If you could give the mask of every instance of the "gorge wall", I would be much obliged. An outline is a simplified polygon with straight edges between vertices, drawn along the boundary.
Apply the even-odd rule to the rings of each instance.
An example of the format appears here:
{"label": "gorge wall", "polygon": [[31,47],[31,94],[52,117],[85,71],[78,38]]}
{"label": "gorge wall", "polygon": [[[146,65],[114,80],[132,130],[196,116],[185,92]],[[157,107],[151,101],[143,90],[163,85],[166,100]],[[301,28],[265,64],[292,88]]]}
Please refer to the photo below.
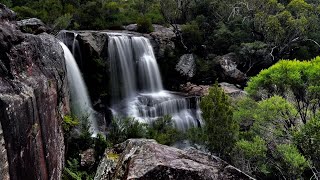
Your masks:
{"label": "gorge wall", "polygon": [[[62,128],[62,123],[63,115],[69,113],[69,96],[63,52],[58,40],[54,37],[45,33],[39,35],[25,34],[18,29],[15,19],[15,13],[0,4],[0,122],[2,127],[3,133],[0,132],[0,153],[1,157],[0,162],[0,178],[4,179],[8,176],[6,168],[7,163],[11,180],[42,179],[60,179],[63,168],[64,160],[64,142]],[[3,143],[5,146],[7,153],[5,153]]]}
{"label": "gorge wall", "polygon": [[3,135],[3,131],[1,126],[1,122],[0,125],[0,179],[3,180],[9,180],[9,169],[8,169],[9,167],[7,157],[7,152],[5,147],[5,143]]}

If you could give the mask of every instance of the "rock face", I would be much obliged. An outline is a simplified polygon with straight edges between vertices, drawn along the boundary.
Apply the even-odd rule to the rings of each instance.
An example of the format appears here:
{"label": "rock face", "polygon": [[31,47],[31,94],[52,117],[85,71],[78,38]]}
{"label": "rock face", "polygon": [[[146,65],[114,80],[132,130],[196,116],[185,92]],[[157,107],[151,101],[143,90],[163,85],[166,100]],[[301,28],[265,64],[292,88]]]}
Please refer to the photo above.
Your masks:
{"label": "rock face", "polygon": [[180,74],[181,74],[188,77],[188,78],[192,78],[195,74],[196,69],[195,58],[193,54],[185,54],[181,56],[179,61],[177,65],[176,66],[176,70],[180,72]]}
{"label": "rock face", "polygon": [[193,149],[181,150],[171,147],[158,144],[155,140],[137,139],[130,139],[125,142],[116,146],[112,149],[106,150],[105,158],[101,162],[96,173],[95,180],[125,179],[164,180],[172,179],[191,180],[195,179],[199,180],[232,179],[242,180],[247,179],[253,179],[236,168],[228,164],[224,161],[217,157],[209,155],[200,151]]}
{"label": "rock face", "polygon": [[[63,115],[69,112],[69,98],[65,66],[65,62],[62,49],[57,39],[50,35],[44,33],[39,35],[25,34],[18,30],[15,22],[10,22],[13,18],[15,14],[5,13],[10,11],[4,6],[0,4],[0,93],[0,122],[2,126],[5,145],[7,152],[7,158],[11,180],[38,179],[60,179],[64,161],[64,142],[61,123]],[[5,16],[9,18],[2,18]]]}
{"label": "rock face", "polygon": [[221,81],[224,81],[232,83],[241,84],[245,83],[247,79],[246,75],[238,69],[237,68],[237,64],[236,55],[232,53],[225,55],[220,57],[219,61],[218,62],[220,66],[221,71],[220,75]]}
{"label": "rock face", "polygon": [[0,124],[0,179],[3,180],[9,180],[9,166],[7,158],[7,152],[5,146],[5,145],[1,123]]}

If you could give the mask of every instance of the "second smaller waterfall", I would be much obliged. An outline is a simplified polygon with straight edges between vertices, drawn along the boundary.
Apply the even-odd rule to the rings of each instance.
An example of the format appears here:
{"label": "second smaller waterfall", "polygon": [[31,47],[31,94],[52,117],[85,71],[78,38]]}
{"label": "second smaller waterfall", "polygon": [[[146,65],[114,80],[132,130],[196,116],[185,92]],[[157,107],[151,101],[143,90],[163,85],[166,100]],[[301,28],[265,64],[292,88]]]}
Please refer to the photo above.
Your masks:
{"label": "second smaller waterfall", "polygon": [[91,106],[91,102],[83,79],[81,73],[75,60],[72,54],[68,48],[64,43],[60,42],[60,44],[64,51],[64,53],[66,64],[68,81],[70,89],[71,97],[71,105],[72,111],[81,121],[81,118],[88,118],[90,126],[90,132],[93,133],[93,137],[97,134],[98,130],[96,119],[95,120],[94,113],[95,113],[92,107]]}

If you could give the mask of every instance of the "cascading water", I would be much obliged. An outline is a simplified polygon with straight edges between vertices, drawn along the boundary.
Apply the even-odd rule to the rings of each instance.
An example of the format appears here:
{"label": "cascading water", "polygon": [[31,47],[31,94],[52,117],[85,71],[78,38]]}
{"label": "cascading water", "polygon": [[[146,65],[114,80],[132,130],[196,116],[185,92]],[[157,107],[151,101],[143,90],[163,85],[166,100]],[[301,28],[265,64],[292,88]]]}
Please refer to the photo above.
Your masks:
{"label": "cascading water", "polygon": [[177,128],[181,130],[185,130],[191,127],[197,126],[201,124],[201,116],[198,109],[191,107],[187,99],[173,94],[163,89],[160,72],[153,51],[153,49],[148,39],[144,37],[130,37],[129,35],[117,33],[109,33],[109,44],[108,48],[111,65],[111,70],[112,96],[114,97],[112,109],[115,114],[119,115],[132,117],[137,120],[144,123],[149,123],[160,117],[167,115],[171,115]]}
{"label": "cascading water", "polygon": [[98,129],[96,120],[94,116],[94,111],[92,107],[91,106],[91,102],[87,92],[87,88],[86,87],[80,71],[76,62],[72,54],[68,48],[64,43],[60,42],[60,44],[64,50],[64,54],[66,63],[68,82],[70,87],[71,99],[71,104],[72,112],[79,118],[88,118],[90,125],[90,130],[92,134],[93,132],[93,136],[96,136]]}

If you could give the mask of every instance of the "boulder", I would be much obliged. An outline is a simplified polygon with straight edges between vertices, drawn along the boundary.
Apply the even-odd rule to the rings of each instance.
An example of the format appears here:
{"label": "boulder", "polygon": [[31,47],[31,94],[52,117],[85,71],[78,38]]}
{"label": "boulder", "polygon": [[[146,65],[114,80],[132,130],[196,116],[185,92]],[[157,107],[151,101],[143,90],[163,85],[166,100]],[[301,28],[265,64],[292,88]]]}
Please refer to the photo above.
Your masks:
{"label": "boulder", "polygon": [[151,44],[152,42],[155,53],[155,57],[156,55],[157,59],[161,59],[165,57],[165,53],[167,53],[172,54],[175,48],[175,42],[174,44],[175,34],[173,28],[169,28],[159,25],[153,25],[154,29],[154,31],[150,33],[151,40]]}
{"label": "boulder", "polygon": [[[20,31],[15,22],[10,22],[9,18],[5,20],[0,19],[0,121],[3,131],[2,135],[7,153],[7,162],[10,174],[10,179],[14,180],[19,179],[61,179],[61,175],[64,163],[64,141],[62,127],[61,123],[65,114],[70,113],[68,88],[63,50],[60,45],[59,41],[52,36],[45,33],[37,36],[32,34],[24,34]],[[2,14],[10,12],[0,5],[0,17],[10,17],[15,15]]]}
{"label": "boulder", "polygon": [[159,144],[155,140],[139,139],[130,139],[125,142],[116,146],[111,149],[107,149],[105,153],[106,153],[99,166],[94,180],[129,179],[159,180],[176,179],[191,180],[195,179],[199,180],[232,179],[242,180],[247,179],[254,179],[219,158],[197,150],[192,148],[186,150],[182,150]]}
{"label": "boulder", "polygon": [[220,77],[220,81],[225,81],[230,83],[239,84],[243,84],[246,82],[247,78],[247,76],[237,68],[237,58],[235,54],[234,53],[230,53],[223,56],[218,57],[218,60],[219,68],[221,71],[219,75]]}
{"label": "boulder", "polygon": [[85,151],[80,154],[81,162],[82,163],[80,163],[82,167],[92,167],[94,165],[95,161],[95,153],[94,149],[89,149]]}
{"label": "boulder", "polygon": [[138,28],[137,24],[130,24],[124,27],[124,29],[128,31],[133,31],[137,32]]}
{"label": "boulder", "polygon": [[[185,96],[203,96],[208,94],[210,86],[208,85],[198,85],[188,82],[185,84],[180,85],[180,92],[184,93]],[[246,92],[235,85],[224,82],[220,82],[219,85],[224,91],[225,93],[234,99],[240,98],[246,96]]]}
{"label": "boulder", "polygon": [[181,73],[180,74],[189,78],[195,77],[194,76],[196,72],[195,56],[192,54],[185,54],[181,56],[177,65],[176,66],[176,70]]}
{"label": "boulder", "polygon": [[22,32],[26,33],[39,34],[45,32],[49,32],[49,28],[39,19],[35,18],[28,18],[30,19],[26,19],[18,21],[17,20],[17,24]]}
{"label": "boulder", "polygon": [[247,93],[246,92],[235,85],[224,82],[220,83],[219,82],[219,86],[223,89],[225,93],[229,95],[231,97],[235,99],[243,97],[247,95]]}
{"label": "boulder", "polygon": [[209,90],[210,86],[208,85],[199,85],[193,84],[189,82],[188,82],[185,84],[180,85],[180,87],[179,92],[180,90],[183,94],[184,92],[186,96],[203,96],[208,94],[209,92]]}

